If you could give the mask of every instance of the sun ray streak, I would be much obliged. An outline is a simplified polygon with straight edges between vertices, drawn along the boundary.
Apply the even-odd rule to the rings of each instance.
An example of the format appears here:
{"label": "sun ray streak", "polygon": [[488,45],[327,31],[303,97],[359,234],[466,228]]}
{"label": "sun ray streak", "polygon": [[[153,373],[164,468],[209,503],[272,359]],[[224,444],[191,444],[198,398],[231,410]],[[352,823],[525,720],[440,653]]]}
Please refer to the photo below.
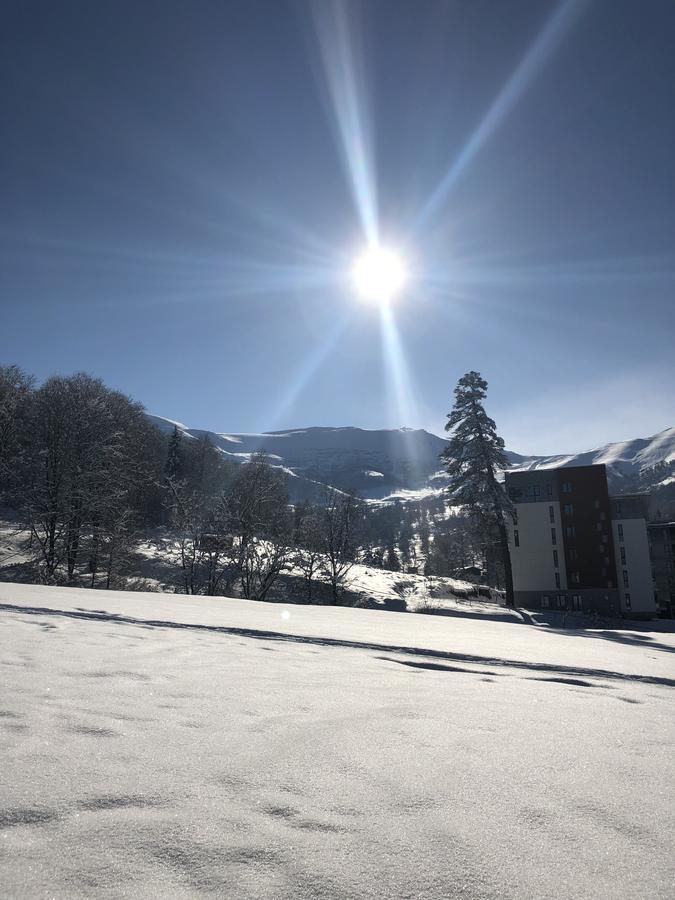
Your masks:
{"label": "sun ray streak", "polygon": [[381,304],[380,309],[381,333],[383,354],[393,390],[395,407],[394,411],[402,425],[417,421],[417,408],[409,369],[394,317],[390,304]]}
{"label": "sun ray streak", "polygon": [[537,74],[551,57],[580,16],[583,9],[587,4],[587,0],[562,0],[489,108],[487,112],[435,189],[423,207],[416,224],[419,229],[437,212],[465,168],[510,112]]}
{"label": "sun ray streak", "polygon": [[333,126],[336,131],[342,159],[365,235],[369,243],[376,243],[378,238],[377,205],[372,143],[365,93],[365,81],[361,56],[356,51],[355,31],[343,0],[326,0],[312,5],[314,28],[320,52],[321,65],[329,100],[329,109]]}
{"label": "sun ray streak", "polygon": [[281,397],[265,420],[267,430],[274,430],[294,406],[302,392],[330,355],[344,334],[350,321],[350,316],[346,315],[341,319],[335,322],[333,329],[322,342],[315,346],[311,353],[303,360],[302,364],[286,386]]}
{"label": "sun ray streak", "polygon": [[639,257],[628,257],[558,262],[549,264],[496,266],[487,261],[471,260],[457,264],[452,273],[444,272],[440,269],[426,271],[424,281],[425,286],[445,287],[490,286],[517,287],[531,285],[550,286],[572,284],[624,283],[628,281],[650,281],[673,280],[675,272],[667,257],[660,255]]}

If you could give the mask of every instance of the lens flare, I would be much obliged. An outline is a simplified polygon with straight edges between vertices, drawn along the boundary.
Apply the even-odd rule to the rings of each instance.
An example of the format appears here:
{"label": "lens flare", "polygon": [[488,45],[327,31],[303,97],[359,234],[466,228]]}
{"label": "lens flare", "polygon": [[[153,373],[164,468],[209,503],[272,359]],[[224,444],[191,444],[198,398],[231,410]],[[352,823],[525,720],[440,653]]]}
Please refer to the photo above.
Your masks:
{"label": "lens flare", "polygon": [[409,274],[403,261],[393,250],[379,246],[371,246],[356,261],[352,272],[354,283],[358,292],[364,299],[386,304],[390,302],[404,288]]}

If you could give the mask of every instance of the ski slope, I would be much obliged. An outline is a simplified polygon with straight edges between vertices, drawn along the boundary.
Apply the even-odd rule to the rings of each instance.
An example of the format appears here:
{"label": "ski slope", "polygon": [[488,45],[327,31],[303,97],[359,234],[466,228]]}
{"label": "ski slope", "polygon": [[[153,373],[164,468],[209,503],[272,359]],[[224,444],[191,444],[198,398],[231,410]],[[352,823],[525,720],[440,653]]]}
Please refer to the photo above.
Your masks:
{"label": "ski slope", "polygon": [[339,608],[288,606],[224,599],[0,584],[0,734],[3,764],[0,782],[0,883],[7,898],[39,897],[422,898],[670,898],[675,872],[672,847],[675,771],[675,635],[656,631],[563,632],[461,612],[454,616],[427,616]]}

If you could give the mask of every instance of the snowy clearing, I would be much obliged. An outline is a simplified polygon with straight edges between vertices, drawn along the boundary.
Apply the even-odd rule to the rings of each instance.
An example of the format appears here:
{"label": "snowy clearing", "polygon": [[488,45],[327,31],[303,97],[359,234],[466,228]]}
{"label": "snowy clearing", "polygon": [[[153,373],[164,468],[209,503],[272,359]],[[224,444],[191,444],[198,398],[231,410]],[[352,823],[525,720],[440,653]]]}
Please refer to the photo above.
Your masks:
{"label": "snowy clearing", "polygon": [[2,778],[0,784],[0,882],[7,897],[187,897],[207,894],[235,898],[670,898],[675,871],[672,852],[675,717],[673,708],[675,635],[656,631],[564,632],[472,615],[433,617],[329,607],[282,606],[238,600],[0,584]]}

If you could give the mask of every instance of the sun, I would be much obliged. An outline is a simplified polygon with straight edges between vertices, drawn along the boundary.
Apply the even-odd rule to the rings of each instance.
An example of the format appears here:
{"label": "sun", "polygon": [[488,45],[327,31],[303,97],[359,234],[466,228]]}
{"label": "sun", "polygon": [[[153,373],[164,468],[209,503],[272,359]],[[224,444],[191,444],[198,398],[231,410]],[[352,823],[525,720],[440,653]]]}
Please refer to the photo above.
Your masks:
{"label": "sun", "polygon": [[387,305],[405,286],[408,279],[408,272],[404,262],[398,254],[391,249],[378,245],[374,245],[365,250],[356,261],[353,267],[352,274],[354,283],[359,294],[363,299]]}

